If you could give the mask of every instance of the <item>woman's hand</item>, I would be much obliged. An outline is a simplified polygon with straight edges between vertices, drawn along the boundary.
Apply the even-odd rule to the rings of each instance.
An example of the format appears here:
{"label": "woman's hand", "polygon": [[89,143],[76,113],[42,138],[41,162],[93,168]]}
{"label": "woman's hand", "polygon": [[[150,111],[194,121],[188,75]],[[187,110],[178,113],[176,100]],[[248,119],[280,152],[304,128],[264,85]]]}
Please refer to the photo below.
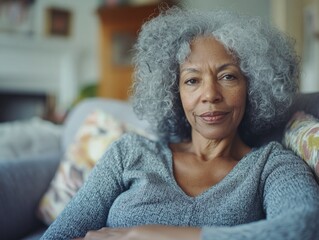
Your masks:
{"label": "woman's hand", "polygon": [[130,228],[103,228],[99,230],[95,231],[89,231],[84,238],[79,238],[74,240],[135,240],[151,240],[149,239],[156,240],[200,240],[200,228],[181,227],[177,227],[157,225],[145,225],[147,226],[142,226]]}

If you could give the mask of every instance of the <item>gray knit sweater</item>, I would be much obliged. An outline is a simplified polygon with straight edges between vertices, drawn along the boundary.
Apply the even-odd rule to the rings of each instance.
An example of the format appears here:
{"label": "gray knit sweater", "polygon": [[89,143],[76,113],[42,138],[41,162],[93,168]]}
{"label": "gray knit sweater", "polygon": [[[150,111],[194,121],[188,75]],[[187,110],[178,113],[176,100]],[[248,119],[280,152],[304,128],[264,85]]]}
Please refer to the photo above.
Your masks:
{"label": "gray knit sweater", "polygon": [[158,224],[178,226],[191,226],[202,227],[201,239],[205,240],[242,239],[285,239],[308,240],[319,239],[318,221],[319,215],[319,187],[307,165],[301,160],[290,152],[283,149],[280,144],[273,142],[263,147],[254,149],[241,160],[224,179],[196,197],[190,197],[183,192],[174,179],[172,165],[172,154],[167,144],[156,142],[134,134],[127,134],[112,145],[92,172],[88,180],[59,217],[49,228],[42,239],[69,239],[85,235],[88,230],[99,229],[103,227],[125,227],[149,224]]}

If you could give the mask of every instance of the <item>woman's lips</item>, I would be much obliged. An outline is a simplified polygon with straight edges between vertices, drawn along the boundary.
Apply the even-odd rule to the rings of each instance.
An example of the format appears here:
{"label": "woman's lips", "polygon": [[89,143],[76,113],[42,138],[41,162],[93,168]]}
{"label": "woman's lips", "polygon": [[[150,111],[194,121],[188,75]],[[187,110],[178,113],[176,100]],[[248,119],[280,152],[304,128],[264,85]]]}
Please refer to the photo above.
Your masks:
{"label": "woman's lips", "polygon": [[226,116],[227,116],[229,112],[217,111],[213,112],[207,112],[196,116],[198,117],[203,120],[203,121],[207,123],[214,124],[222,122]]}

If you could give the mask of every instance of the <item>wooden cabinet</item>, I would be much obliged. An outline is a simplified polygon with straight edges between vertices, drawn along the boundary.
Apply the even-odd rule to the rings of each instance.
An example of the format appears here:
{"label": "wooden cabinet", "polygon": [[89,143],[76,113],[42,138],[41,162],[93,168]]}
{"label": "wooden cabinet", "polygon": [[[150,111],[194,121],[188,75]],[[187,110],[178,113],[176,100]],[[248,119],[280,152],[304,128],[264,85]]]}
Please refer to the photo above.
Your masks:
{"label": "wooden cabinet", "polygon": [[99,83],[98,92],[99,96],[103,97],[121,99],[125,100],[128,99],[129,91],[132,81],[133,67],[131,63],[132,52],[131,49],[136,40],[138,32],[142,24],[152,16],[156,16],[158,13],[158,9],[157,5],[147,5],[143,6],[124,6],[104,7],[98,8],[98,14],[100,22],[100,49],[99,47],[101,63],[100,67],[101,77]]}

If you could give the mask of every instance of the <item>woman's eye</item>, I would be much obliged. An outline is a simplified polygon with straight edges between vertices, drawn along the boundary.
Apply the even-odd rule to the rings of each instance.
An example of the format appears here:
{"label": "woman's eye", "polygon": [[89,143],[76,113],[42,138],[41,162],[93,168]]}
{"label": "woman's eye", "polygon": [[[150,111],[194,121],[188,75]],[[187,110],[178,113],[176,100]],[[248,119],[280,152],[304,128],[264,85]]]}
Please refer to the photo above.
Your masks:
{"label": "woman's eye", "polygon": [[189,79],[184,82],[188,85],[193,85],[197,83],[198,81],[195,79]]}
{"label": "woman's eye", "polygon": [[225,74],[227,75],[223,75],[222,78],[222,79],[227,80],[233,80],[237,78],[235,76],[230,74]]}

